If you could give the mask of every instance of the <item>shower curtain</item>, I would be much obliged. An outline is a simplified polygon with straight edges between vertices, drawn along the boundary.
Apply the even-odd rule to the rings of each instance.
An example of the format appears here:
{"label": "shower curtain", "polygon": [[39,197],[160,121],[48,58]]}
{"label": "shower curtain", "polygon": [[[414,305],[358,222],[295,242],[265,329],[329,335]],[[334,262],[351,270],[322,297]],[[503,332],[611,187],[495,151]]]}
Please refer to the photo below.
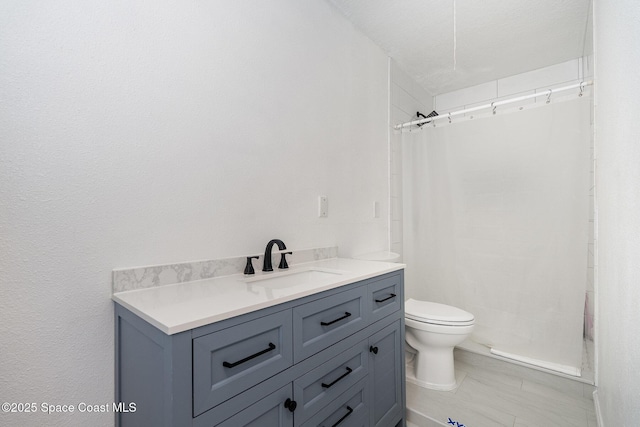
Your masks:
{"label": "shower curtain", "polygon": [[476,326],[471,339],[492,348],[496,353],[578,375],[582,359],[583,315],[587,272],[587,246],[589,234],[590,116],[589,100],[585,97],[482,118],[434,127],[427,125],[420,129],[402,133],[403,203],[403,255],[406,268],[407,296],[457,306],[476,315]]}

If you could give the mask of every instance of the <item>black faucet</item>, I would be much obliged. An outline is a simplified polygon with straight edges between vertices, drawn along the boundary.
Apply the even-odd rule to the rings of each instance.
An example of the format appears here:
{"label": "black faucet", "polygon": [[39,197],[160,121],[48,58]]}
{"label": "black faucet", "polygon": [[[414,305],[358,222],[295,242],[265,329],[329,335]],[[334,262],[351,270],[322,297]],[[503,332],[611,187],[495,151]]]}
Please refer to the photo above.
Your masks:
{"label": "black faucet", "polygon": [[[266,247],[263,262],[263,267],[262,271],[266,272],[273,271],[272,262],[272,255],[271,253],[273,245],[276,244],[281,251],[286,249],[284,242],[278,239],[274,239],[269,241]],[[288,268],[286,267],[282,267],[282,261],[280,268]]]}

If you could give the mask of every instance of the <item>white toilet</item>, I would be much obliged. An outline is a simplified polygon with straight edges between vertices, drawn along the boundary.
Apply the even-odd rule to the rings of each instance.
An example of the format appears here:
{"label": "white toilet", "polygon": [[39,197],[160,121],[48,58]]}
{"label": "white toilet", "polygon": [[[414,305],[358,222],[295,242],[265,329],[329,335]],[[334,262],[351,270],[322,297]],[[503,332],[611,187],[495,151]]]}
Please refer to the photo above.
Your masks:
{"label": "white toilet", "polygon": [[458,308],[438,303],[417,300],[410,298],[405,303],[405,336],[407,344],[413,348],[417,353],[414,360],[414,379],[409,372],[408,379],[423,387],[439,390],[453,390],[456,386],[453,351],[455,346],[465,340],[473,330],[475,318],[472,314]]}

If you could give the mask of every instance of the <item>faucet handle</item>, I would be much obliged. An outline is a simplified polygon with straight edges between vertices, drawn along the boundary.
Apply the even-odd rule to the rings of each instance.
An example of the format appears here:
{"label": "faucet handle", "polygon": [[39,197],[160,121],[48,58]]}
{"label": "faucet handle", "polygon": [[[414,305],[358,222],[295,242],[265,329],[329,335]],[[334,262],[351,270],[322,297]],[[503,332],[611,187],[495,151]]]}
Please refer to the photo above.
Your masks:
{"label": "faucet handle", "polygon": [[292,252],[283,252],[285,253],[281,253],[281,259],[278,268],[281,269],[287,269],[288,267],[288,265],[285,256],[288,254],[292,254]]}
{"label": "faucet handle", "polygon": [[258,256],[248,256],[247,259],[247,263],[244,270],[244,274],[246,275],[250,275],[255,274],[255,272],[252,263],[252,259],[257,259],[260,257]]}

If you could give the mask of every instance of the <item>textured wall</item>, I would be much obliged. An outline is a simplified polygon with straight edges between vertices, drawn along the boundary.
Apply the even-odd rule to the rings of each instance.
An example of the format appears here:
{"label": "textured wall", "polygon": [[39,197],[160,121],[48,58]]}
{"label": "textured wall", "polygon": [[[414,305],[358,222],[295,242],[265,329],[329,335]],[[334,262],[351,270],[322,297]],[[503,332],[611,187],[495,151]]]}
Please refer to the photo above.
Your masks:
{"label": "textured wall", "polygon": [[[0,401],[70,404],[111,402],[113,398],[113,319],[110,299],[111,269],[259,253],[270,238],[279,237],[292,249],[338,245],[342,256],[388,247],[388,69],[386,56],[327,3],[315,0],[102,2],[69,0],[60,2],[3,1],[0,9]],[[0,415],[0,426],[109,426],[114,415],[75,414]],[[317,219],[317,195],[329,196],[329,218]],[[380,218],[373,219],[373,201],[380,201]]]}
{"label": "textured wall", "polygon": [[[411,77],[401,70],[395,61],[390,60],[390,118],[392,126],[416,119],[418,111],[425,115],[429,114],[432,110],[434,97],[417,84]],[[390,198],[391,209],[390,228],[391,250],[396,253],[403,255],[403,193],[402,170],[402,141],[400,132],[390,128],[390,152],[391,172],[390,179],[391,183]],[[405,288],[409,288],[411,284],[405,282]]]}
{"label": "textured wall", "polygon": [[640,194],[638,187],[640,180],[640,107],[639,98],[640,76],[636,71],[640,68],[640,26],[640,4],[635,0],[596,0],[594,12],[596,99],[595,127],[596,131],[597,233],[598,327],[596,336],[598,353],[598,399],[604,427],[640,425],[640,344],[638,303],[640,299]]}

